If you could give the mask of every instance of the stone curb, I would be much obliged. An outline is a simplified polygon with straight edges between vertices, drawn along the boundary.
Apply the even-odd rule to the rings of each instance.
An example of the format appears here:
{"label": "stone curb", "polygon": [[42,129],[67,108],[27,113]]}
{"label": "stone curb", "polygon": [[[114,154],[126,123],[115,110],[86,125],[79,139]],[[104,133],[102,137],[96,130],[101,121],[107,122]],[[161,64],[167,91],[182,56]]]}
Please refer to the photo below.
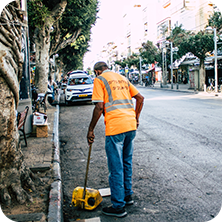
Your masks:
{"label": "stone curb", "polygon": [[157,87],[159,86],[152,87],[140,86],[142,85],[139,86],[141,87],[149,89],[160,90],[170,91],[179,92],[191,94],[198,94],[198,91],[193,90],[189,90],[177,89],[172,89],[168,87]]}
{"label": "stone curb", "polygon": [[[53,178],[54,182],[51,185],[51,189],[49,195],[49,203],[48,218],[48,222],[63,222],[62,202],[63,198],[62,193],[62,183],[60,163],[60,157],[59,136],[59,105],[56,105],[57,111],[55,111],[54,116],[53,138],[54,147],[54,151],[52,163],[53,167]],[[58,98],[58,103],[60,99],[60,95]]]}
{"label": "stone curb", "polygon": [[62,182],[60,181],[55,181],[51,184],[51,188],[49,198],[49,207],[48,218],[48,222],[58,222],[63,221],[62,208],[61,201],[62,203]]}
{"label": "stone curb", "polygon": [[[170,86],[164,87],[156,86],[154,87],[150,87],[150,89],[160,90],[171,91],[184,93],[193,94],[197,94],[208,97],[222,97],[222,93],[209,93],[202,91],[197,91],[196,89],[196,91],[193,89],[189,90],[189,89],[186,90],[178,88],[179,89],[171,89]],[[140,85],[140,87],[144,87],[145,89],[145,86]],[[174,86],[175,88],[175,85]]]}
{"label": "stone curb", "polygon": [[158,88],[157,87],[155,88],[155,87],[151,89],[161,90],[170,91],[185,93],[190,94],[197,94],[208,97],[222,97],[222,94],[220,93],[209,93],[202,91],[189,90],[177,89],[161,88],[162,87]]}
{"label": "stone curb", "polygon": [[193,94],[198,94],[198,92],[196,91],[192,91],[191,89],[191,91],[176,89],[162,88],[153,88],[151,89],[160,90],[171,91],[184,93]]}

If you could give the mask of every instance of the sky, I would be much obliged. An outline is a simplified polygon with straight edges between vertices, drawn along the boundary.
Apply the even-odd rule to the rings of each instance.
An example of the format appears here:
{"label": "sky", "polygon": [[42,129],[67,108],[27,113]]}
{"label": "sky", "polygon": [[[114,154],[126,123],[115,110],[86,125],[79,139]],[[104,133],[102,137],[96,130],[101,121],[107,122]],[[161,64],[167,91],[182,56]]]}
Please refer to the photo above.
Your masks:
{"label": "sky", "polygon": [[95,26],[92,27],[92,33],[91,37],[90,48],[89,47],[90,52],[87,52],[84,58],[84,69],[88,68],[95,58],[96,60],[96,55],[101,51],[103,46],[112,41],[116,42],[120,38],[124,35],[123,28],[123,17],[124,11],[129,3],[131,1],[127,0],[100,0],[99,7],[98,19],[97,20]]}

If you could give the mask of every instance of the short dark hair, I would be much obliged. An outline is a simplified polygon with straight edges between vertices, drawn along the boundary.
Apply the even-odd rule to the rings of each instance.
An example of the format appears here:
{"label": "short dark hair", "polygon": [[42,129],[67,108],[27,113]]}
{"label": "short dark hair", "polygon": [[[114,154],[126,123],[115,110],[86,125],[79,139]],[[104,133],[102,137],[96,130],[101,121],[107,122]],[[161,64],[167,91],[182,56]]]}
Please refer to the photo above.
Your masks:
{"label": "short dark hair", "polygon": [[105,62],[101,61],[99,62],[97,62],[94,66],[94,70],[102,70],[103,68],[104,66],[104,68],[108,68],[107,64]]}

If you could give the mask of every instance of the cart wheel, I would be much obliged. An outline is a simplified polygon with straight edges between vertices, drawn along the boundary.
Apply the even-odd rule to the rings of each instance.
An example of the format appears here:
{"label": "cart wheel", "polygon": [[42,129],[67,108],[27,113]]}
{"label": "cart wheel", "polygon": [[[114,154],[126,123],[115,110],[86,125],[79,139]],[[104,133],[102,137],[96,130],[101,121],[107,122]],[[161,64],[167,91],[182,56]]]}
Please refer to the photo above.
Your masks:
{"label": "cart wheel", "polygon": [[92,197],[91,196],[88,200],[88,204],[91,206],[94,206],[95,202],[95,199]]}

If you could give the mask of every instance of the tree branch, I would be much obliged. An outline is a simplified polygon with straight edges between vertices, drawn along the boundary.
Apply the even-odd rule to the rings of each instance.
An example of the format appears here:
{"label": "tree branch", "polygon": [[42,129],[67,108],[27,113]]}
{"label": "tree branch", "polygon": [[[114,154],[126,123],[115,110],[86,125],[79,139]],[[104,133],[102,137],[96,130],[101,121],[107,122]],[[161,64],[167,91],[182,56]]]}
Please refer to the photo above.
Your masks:
{"label": "tree branch", "polygon": [[81,32],[81,29],[80,29],[76,31],[75,31],[69,39],[65,40],[61,39],[63,40],[57,45],[50,49],[50,51],[49,55],[51,56],[67,46],[74,42],[78,37]]}
{"label": "tree branch", "polygon": [[51,12],[50,18],[47,21],[45,25],[45,33],[47,37],[46,40],[47,44],[50,40],[50,33],[52,32],[51,28],[59,19],[62,15],[65,10],[67,4],[67,0],[62,0],[60,3],[55,6]]}
{"label": "tree branch", "polygon": [[54,21],[53,23],[59,19],[65,10],[67,4],[67,0],[62,0],[61,2],[54,7],[51,13],[52,18],[53,16]]}

